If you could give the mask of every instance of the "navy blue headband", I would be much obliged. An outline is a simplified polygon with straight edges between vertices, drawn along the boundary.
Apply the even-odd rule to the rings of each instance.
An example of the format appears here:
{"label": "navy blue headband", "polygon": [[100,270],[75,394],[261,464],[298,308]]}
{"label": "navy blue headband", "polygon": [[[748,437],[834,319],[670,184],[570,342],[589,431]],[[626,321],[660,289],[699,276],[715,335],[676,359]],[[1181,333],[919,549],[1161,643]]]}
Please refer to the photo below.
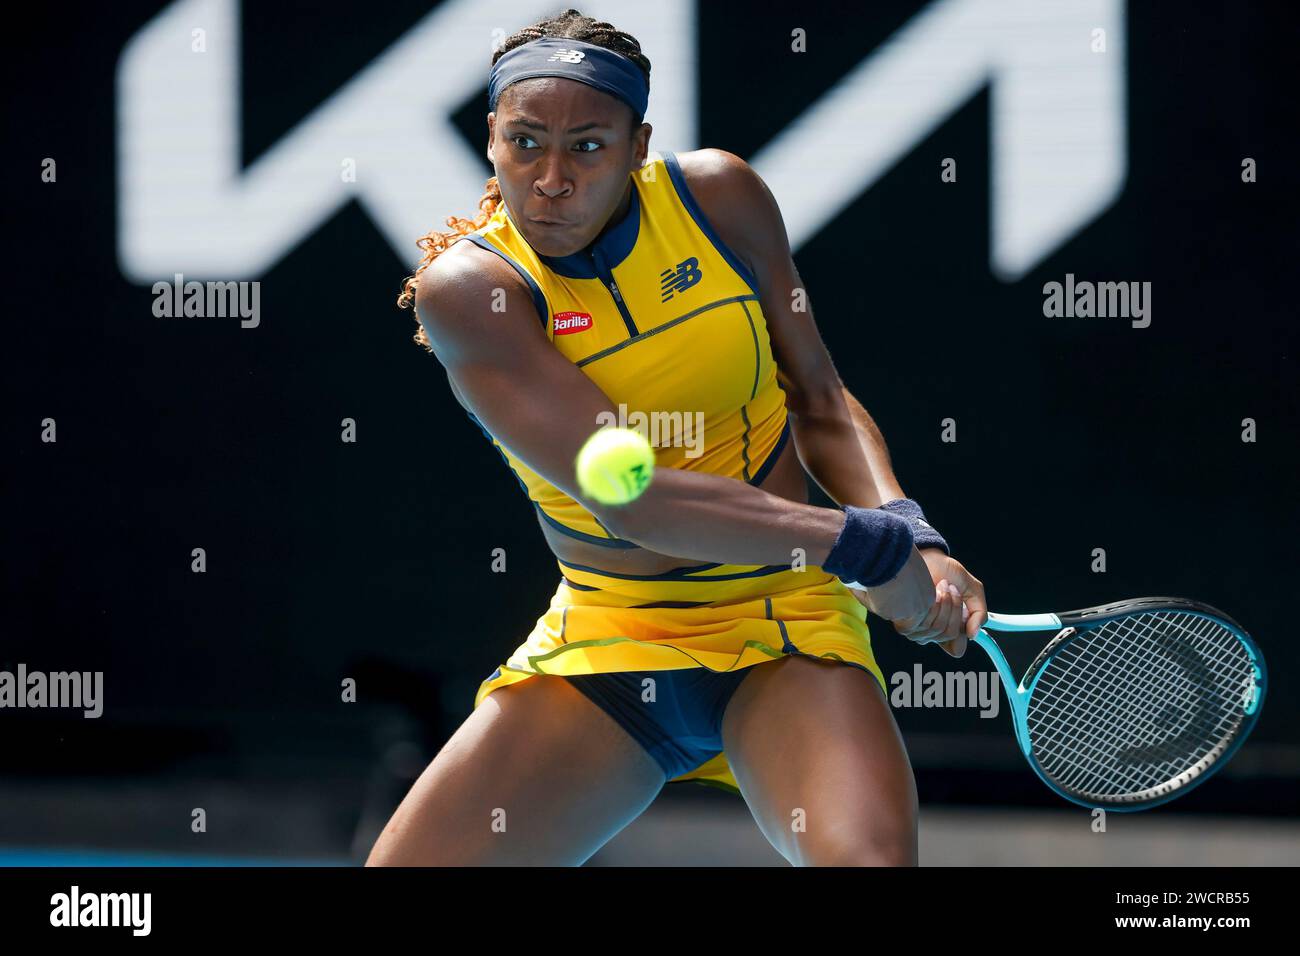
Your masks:
{"label": "navy blue headband", "polygon": [[489,82],[489,110],[494,112],[501,92],[510,84],[525,79],[551,76],[562,77],[580,82],[613,96],[628,104],[639,118],[644,118],[648,102],[648,83],[645,75],[633,61],[611,50],[582,41],[568,38],[545,37],[522,45],[502,55],[492,67]]}

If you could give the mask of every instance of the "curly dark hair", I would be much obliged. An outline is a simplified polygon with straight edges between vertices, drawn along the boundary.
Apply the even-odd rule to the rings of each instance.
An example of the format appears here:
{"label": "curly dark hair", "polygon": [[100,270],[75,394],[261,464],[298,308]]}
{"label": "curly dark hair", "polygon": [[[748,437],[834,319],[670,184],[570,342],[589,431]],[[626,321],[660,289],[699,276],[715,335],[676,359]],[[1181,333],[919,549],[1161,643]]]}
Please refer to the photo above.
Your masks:
{"label": "curly dark hair", "polygon": [[[493,54],[492,65],[507,52],[534,40],[549,37],[576,39],[612,50],[629,58],[643,71],[649,85],[651,65],[634,36],[618,30],[611,24],[582,15],[578,10],[570,8],[553,17],[539,21],[509,36]],[[445,220],[450,232],[434,230],[420,238],[416,244],[424,253],[415,273],[404,280],[397,304],[400,308],[410,307],[415,314],[415,301],[420,275],[440,255],[466,235],[484,226],[497,210],[502,198],[496,176],[487,179],[485,193],[478,203],[479,213],[472,219],[451,215]],[[433,349],[416,313],[417,331],[412,338],[429,352]],[[641,122],[642,117],[634,117],[634,125]]]}

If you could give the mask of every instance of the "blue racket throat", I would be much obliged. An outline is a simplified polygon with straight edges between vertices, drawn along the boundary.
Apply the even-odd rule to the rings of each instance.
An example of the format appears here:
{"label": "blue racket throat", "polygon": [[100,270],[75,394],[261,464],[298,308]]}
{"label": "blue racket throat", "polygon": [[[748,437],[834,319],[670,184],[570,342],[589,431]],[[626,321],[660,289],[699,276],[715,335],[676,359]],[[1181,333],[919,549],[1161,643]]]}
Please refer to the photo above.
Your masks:
{"label": "blue racket throat", "polygon": [[[982,627],[974,640],[985,650],[995,665],[1012,706],[1013,727],[1022,752],[1028,757],[1031,750],[1024,717],[1028,691],[1014,677],[1004,653]],[[988,612],[986,626],[1005,632],[1035,632],[1061,629],[1061,620],[1054,614],[1007,615]]]}
{"label": "blue racket throat", "polygon": [[[1226,614],[1205,604],[1177,598],[1141,598],[1070,612],[1024,615],[988,614],[987,622],[974,639],[992,659],[1007,693],[1017,742],[1034,772],[1057,794],[1081,806],[1126,812],[1147,809],[1181,796],[1222,768],[1249,735],[1262,708],[1267,681],[1263,655],[1248,634]],[[1050,631],[1057,632],[1018,680],[990,631],[1008,634]]]}

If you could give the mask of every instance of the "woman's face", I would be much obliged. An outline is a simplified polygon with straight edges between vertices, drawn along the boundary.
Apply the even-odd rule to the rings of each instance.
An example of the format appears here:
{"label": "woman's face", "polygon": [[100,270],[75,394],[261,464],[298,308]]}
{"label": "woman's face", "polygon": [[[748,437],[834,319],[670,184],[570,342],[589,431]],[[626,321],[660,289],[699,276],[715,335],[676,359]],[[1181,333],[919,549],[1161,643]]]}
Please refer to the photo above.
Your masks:
{"label": "woman's face", "polygon": [[494,163],[500,191],[514,222],[531,246],[543,255],[558,257],[580,251],[599,235],[628,192],[628,177],[646,158],[651,127],[644,123],[632,130],[632,109],[621,101],[580,82],[557,77],[539,77],[510,84],[498,98],[496,111],[488,115],[489,134],[488,159]]}

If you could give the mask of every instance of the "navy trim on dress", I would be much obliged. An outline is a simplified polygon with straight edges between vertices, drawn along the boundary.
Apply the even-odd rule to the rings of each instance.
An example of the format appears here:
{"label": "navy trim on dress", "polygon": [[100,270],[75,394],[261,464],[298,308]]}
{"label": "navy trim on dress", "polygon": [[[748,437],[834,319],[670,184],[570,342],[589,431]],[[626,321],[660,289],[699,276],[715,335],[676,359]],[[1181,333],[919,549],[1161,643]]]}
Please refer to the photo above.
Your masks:
{"label": "navy trim on dress", "polygon": [[[478,426],[480,430],[502,457],[511,473],[515,476],[526,496],[542,518],[550,525],[566,535],[586,542],[608,547],[625,549],[641,547],[633,542],[615,537],[603,538],[585,533],[568,527],[546,513],[538,503],[531,498],[527,485],[511,465],[502,448],[472,412],[466,410],[467,416]],[[593,514],[593,518],[600,527],[608,532],[607,528]]]}
{"label": "navy trim on dress", "polygon": [[466,414],[470,419],[480,430],[492,446],[501,456],[511,474],[515,477],[524,492],[526,497],[529,496],[527,485],[515,470],[494,438],[484,427],[481,422],[474,413],[466,409]]}
{"label": "navy trim on dress", "polygon": [[[532,502],[538,513],[547,524],[566,535],[585,542],[611,548],[628,549],[638,549],[642,547],[633,542],[615,537],[603,538],[579,531],[561,523],[542,508],[536,501]],[[608,531],[594,514],[593,519],[601,528]]]}
{"label": "navy trim on dress", "polygon": [[[552,257],[537,253],[541,262],[561,276],[577,279],[600,279],[594,261],[594,254],[599,251],[609,269],[616,267],[631,254],[639,235],[641,202],[634,174],[629,174],[632,180],[629,207],[622,219],[606,232],[582,250],[560,257]],[[516,232],[523,238],[516,225]]]}
{"label": "navy trim on dress", "polygon": [[464,237],[474,244],[499,256],[511,265],[527,283],[531,291],[534,304],[538,312],[540,322],[544,330],[548,328],[550,316],[549,307],[539,285],[534,279],[519,263],[478,234],[472,233]]}
{"label": "navy trim on dress", "polygon": [[[776,620],[783,643],[782,649],[784,653],[799,653],[798,648],[791,642],[786,628],[784,622],[780,620]],[[772,600],[768,596],[765,600],[766,619],[773,620],[772,607]]]}
{"label": "navy trim on dress", "polygon": [[698,226],[717,250],[734,270],[744,279],[756,295],[760,295],[757,280],[740,258],[725,244],[706,216],[688,187],[685,177],[673,152],[661,151],[671,179],[680,199]]}
{"label": "navy trim on dress", "polygon": [[607,570],[568,563],[558,559],[561,566],[620,580],[651,581],[688,581],[704,583],[764,576],[791,570],[791,566],[787,564],[764,566],[753,571],[703,577],[691,576],[695,573],[721,566],[717,563],[671,569],[660,573],[643,575],[614,573]]}
{"label": "navy trim on dress", "polygon": [[747,482],[753,485],[760,485],[775,465],[781,454],[790,436],[791,430],[790,420],[787,414],[782,431],[775,445],[764,463],[760,468]]}

